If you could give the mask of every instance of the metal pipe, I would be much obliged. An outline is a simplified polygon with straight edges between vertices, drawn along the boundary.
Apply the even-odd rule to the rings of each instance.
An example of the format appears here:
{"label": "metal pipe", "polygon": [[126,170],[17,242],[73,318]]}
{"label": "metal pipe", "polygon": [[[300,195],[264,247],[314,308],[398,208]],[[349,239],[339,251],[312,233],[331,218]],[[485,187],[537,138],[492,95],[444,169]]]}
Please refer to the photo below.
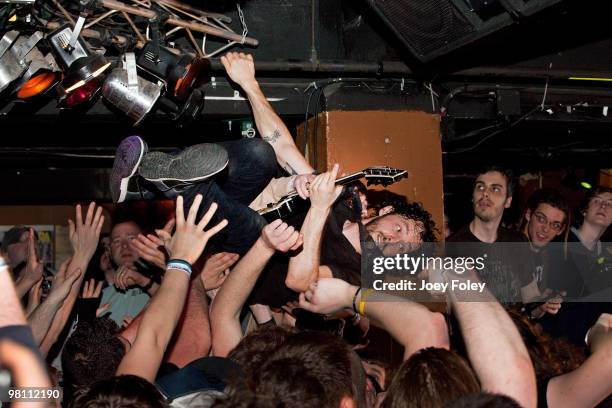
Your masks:
{"label": "metal pipe", "polygon": [[199,14],[204,17],[215,18],[229,24],[232,22],[232,19],[226,15],[204,11],[177,0],[153,0],[157,3],[162,3],[194,13]]}
{"label": "metal pipe", "polygon": [[[81,35],[88,38],[101,39],[101,33],[95,30],[87,29],[83,29],[80,34]],[[112,39],[114,43],[122,45],[127,43],[128,41],[126,37],[119,35],[114,35]],[[46,22],[46,28],[53,30],[59,28],[61,24],[53,21]]]}
{"label": "metal pipe", "polygon": [[532,78],[569,79],[570,77],[607,78],[612,78],[612,71],[569,70],[564,70],[541,68],[504,67],[493,66],[488,67],[477,67],[462,70],[447,74],[454,76],[493,76],[519,78]]}
{"label": "metal pipe", "polygon": [[129,14],[124,11],[120,11],[124,17],[128,22],[140,41],[144,44],[147,42],[143,35],[140,32],[133,21],[129,15]]}
{"label": "metal pipe", "polygon": [[[232,41],[242,42],[242,37],[241,35],[224,30],[201,24],[189,22],[171,17],[167,19],[166,23],[177,26],[190,29],[194,31],[206,33],[212,35]],[[153,11],[127,5],[115,0],[101,0],[100,3],[105,7],[133,14],[150,19],[155,18],[157,14]],[[245,44],[252,46],[258,46],[259,42],[255,39],[250,37],[245,37]]]}
{"label": "metal pipe", "polygon": [[[257,60],[255,64],[257,72],[299,72],[312,73],[316,72],[327,73],[346,73],[373,74],[381,76],[398,75],[408,76],[414,74],[403,62],[397,61],[383,61],[379,63],[363,63],[343,61],[324,61],[318,60],[313,62],[305,60],[299,61],[267,61]],[[225,71],[219,60],[212,60],[211,68],[215,71]]]}

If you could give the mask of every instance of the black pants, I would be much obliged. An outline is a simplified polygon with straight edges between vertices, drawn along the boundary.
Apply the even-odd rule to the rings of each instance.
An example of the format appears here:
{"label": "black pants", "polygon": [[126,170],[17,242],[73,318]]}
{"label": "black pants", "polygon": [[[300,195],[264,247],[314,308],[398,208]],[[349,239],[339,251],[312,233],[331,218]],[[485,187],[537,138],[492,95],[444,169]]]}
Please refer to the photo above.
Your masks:
{"label": "black pants", "polygon": [[267,185],[275,174],[277,169],[276,155],[270,144],[260,139],[243,139],[241,140],[218,143],[227,150],[229,158],[228,168],[220,176],[204,182],[196,184],[183,192],[185,211],[186,214],[197,194],[202,194],[203,198],[198,215],[198,219],[205,213],[213,202],[217,203],[218,208],[208,227],[215,225],[224,219],[228,219],[228,225],[210,241],[217,251],[233,252],[242,255],[248,251],[260,235],[262,229],[267,223],[264,218],[248,206]]}

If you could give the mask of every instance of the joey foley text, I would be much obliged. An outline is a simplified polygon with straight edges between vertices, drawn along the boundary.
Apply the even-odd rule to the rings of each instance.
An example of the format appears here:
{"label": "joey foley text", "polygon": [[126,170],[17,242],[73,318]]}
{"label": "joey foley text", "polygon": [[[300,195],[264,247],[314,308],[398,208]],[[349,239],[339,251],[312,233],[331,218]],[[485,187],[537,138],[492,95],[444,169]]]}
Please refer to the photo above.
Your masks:
{"label": "joey foley text", "polygon": [[[423,254],[417,257],[406,254],[398,254],[392,257],[374,257],[372,271],[377,276],[391,271],[414,275],[422,270],[437,271],[451,271],[459,275],[473,269],[479,271],[485,268],[486,253],[483,257],[430,257]],[[452,279],[447,282],[431,282],[424,280],[419,282],[406,279],[386,283],[383,279],[375,279],[371,288],[378,290],[407,291],[423,290],[443,292],[447,290],[475,291],[482,292],[486,285],[486,283],[462,279]]]}

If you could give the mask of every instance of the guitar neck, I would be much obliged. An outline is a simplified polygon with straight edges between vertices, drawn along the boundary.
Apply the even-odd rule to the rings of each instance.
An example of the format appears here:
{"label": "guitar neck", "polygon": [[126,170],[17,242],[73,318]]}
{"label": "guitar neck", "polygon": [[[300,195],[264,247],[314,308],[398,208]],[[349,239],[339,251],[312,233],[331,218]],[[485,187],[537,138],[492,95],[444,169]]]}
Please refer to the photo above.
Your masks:
{"label": "guitar neck", "polygon": [[335,184],[338,185],[345,185],[357,180],[358,180],[365,176],[365,173],[362,171],[358,171],[360,172],[353,173],[349,175],[336,179]]}
{"label": "guitar neck", "polygon": [[[345,185],[357,180],[361,179],[365,174],[363,171],[358,171],[360,172],[353,173],[349,175],[336,179],[335,184],[336,185]],[[298,196],[297,192],[293,191],[285,197],[289,198],[293,198]]]}

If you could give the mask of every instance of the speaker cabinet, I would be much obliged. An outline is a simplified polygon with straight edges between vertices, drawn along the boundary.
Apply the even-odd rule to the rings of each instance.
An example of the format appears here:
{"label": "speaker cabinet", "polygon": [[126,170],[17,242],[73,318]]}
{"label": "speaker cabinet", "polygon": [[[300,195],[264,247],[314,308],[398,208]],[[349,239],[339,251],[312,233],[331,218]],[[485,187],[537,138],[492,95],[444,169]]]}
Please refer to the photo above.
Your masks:
{"label": "speaker cabinet", "polygon": [[523,17],[529,16],[562,0],[365,0],[383,22],[398,38],[407,49],[421,62],[428,62],[469,44],[511,25]]}

